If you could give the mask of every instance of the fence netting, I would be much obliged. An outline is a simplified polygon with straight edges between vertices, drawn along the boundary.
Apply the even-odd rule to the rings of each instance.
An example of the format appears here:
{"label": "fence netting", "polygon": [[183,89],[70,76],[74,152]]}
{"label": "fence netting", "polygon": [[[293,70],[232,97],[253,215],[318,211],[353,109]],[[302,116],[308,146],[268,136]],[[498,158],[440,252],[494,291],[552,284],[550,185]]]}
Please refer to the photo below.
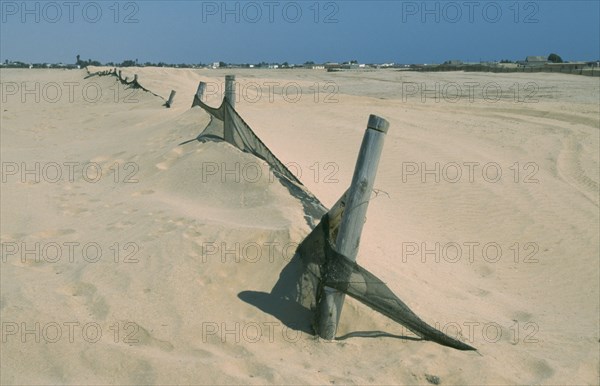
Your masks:
{"label": "fence netting", "polygon": [[336,251],[335,244],[337,233],[346,204],[346,194],[337,202],[331,210],[327,210],[322,204],[300,181],[270,150],[258,137],[224,97],[220,108],[214,108],[207,105],[196,95],[193,104],[206,110],[211,116],[211,122],[198,137],[199,141],[216,140],[226,141],[243,151],[250,153],[267,162],[273,170],[303,203],[307,218],[314,220],[313,230],[298,247],[295,257],[301,261],[302,271],[296,284],[296,301],[314,313],[313,328],[317,331],[319,324],[319,303],[326,287],[332,288],[348,295],[404,326],[422,338],[461,350],[474,350],[476,349],[439,331],[422,320],[377,277],[353,261]]}

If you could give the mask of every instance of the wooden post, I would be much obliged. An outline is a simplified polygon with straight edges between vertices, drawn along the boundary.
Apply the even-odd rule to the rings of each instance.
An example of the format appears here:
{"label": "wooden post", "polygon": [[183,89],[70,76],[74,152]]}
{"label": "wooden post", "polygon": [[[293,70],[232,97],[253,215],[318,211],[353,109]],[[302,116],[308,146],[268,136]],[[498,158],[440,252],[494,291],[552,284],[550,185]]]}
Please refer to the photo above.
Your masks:
{"label": "wooden post", "polygon": [[201,100],[202,100],[204,92],[205,92],[206,84],[205,82],[200,81],[197,90],[196,95],[200,101]]}
{"label": "wooden post", "polygon": [[135,74],[134,75],[133,83],[136,83],[137,85],[138,80],[138,76],[139,75]]}
{"label": "wooden post", "polygon": [[169,109],[172,106],[174,97],[175,97],[176,91],[174,90],[172,90],[169,97],[167,103],[166,101],[166,105]]}
{"label": "wooden post", "polygon": [[[347,196],[346,206],[340,224],[336,241],[336,250],[351,260],[356,261],[360,239],[373,186],[385,138],[389,125],[388,121],[375,115],[370,115],[359,153],[353,177]],[[325,291],[319,306],[320,317],[319,324],[319,334],[321,338],[331,340],[335,338],[338,324],[344,301],[345,294],[325,286]]]}
{"label": "wooden post", "polygon": [[[226,75],[225,80],[225,91],[224,100],[233,108],[235,108],[235,75]],[[234,145],[233,126],[231,121],[231,117],[227,108],[226,108],[224,112],[224,140]]]}
{"label": "wooden post", "polygon": [[118,76],[120,80],[124,79],[122,77],[122,70],[119,70],[118,72]]}
{"label": "wooden post", "polygon": [[233,75],[226,75],[225,80],[225,94],[224,96],[225,98],[234,109],[235,107],[236,100],[235,95],[235,76]]}

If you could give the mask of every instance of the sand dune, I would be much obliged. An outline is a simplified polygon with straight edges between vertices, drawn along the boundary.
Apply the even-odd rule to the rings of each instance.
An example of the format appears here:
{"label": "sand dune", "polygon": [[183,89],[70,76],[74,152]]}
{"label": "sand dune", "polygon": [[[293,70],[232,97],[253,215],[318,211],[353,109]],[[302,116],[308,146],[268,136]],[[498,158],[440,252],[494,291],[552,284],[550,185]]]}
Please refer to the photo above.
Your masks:
{"label": "sand dune", "polygon": [[[590,78],[557,74],[414,73],[390,71],[331,73],[315,71],[239,71],[237,110],[260,138],[328,208],[348,188],[368,115],[374,113],[391,121],[357,261],[377,275],[425,321],[479,348],[478,353],[466,353],[411,338],[414,334],[347,297],[338,335],[379,330],[405,337],[351,338],[334,342],[321,342],[310,333],[308,312],[276,296],[273,289],[297,244],[310,232],[301,203],[278,181],[265,163],[222,142],[201,143],[195,140],[211,119],[201,108],[189,109],[199,80],[213,84],[206,102],[219,105],[225,71],[143,68],[122,69],[160,97],[130,89],[110,77],[88,77],[85,71],[2,70],[1,148],[2,152],[1,216],[2,266],[1,276],[2,384],[176,384],[597,384],[599,379],[599,158],[598,83]],[[39,82],[39,101],[23,92],[22,82]],[[172,88],[178,92],[172,109],[162,104]],[[63,97],[51,95],[55,82]]]}

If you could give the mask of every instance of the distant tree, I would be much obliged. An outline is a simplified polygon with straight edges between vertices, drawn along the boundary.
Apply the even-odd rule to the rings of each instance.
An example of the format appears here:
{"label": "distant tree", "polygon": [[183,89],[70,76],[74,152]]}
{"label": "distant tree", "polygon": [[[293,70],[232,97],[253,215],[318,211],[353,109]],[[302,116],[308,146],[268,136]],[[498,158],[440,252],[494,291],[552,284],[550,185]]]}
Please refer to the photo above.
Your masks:
{"label": "distant tree", "polygon": [[563,63],[563,62],[562,58],[558,55],[554,53],[551,53],[548,57],[547,61],[554,63]]}
{"label": "distant tree", "polygon": [[120,65],[120,67],[131,67],[136,65],[135,61],[131,60],[124,60]]}
{"label": "distant tree", "polygon": [[102,66],[102,63],[98,61],[90,59],[86,60],[82,60],[80,59],[80,55],[77,55],[77,65],[81,66],[79,67],[94,66]]}
{"label": "distant tree", "polygon": [[316,63],[312,61],[308,61],[303,64],[305,65],[313,65]]}
{"label": "distant tree", "polygon": [[226,63],[222,61],[219,62],[219,67],[227,67],[227,63]]}

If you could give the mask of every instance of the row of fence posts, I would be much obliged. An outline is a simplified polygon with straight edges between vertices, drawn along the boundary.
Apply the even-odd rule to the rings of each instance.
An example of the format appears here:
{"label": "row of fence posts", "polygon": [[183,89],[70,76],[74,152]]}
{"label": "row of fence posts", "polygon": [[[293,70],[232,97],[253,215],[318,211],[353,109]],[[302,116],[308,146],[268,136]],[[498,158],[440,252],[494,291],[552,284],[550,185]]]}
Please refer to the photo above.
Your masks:
{"label": "row of fence posts", "polygon": [[[353,261],[357,258],[361,236],[372,191],[385,139],[389,126],[388,120],[375,115],[370,115],[360,148],[351,184],[347,192],[345,209],[340,224],[336,241],[336,248],[338,252]],[[320,325],[318,333],[321,338],[331,340],[335,338],[346,294],[325,286],[324,294],[320,300],[318,307]],[[234,109],[236,104],[236,88],[234,75],[226,75],[225,80],[225,90],[224,101]],[[233,144],[233,123],[228,107],[223,110],[224,134],[224,140]],[[200,81],[196,93],[197,98],[202,101],[207,83]],[[172,105],[175,94],[173,89],[166,104],[168,108]],[[137,74],[133,80],[137,81]]]}
{"label": "row of fence posts", "polygon": [[[118,77],[119,81],[124,82],[128,84],[133,84],[137,86],[140,86],[138,82],[138,75],[134,73],[134,78],[132,82],[127,82],[128,77],[123,78],[122,74],[122,70],[118,70],[116,67],[111,71]],[[171,90],[170,94],[167,100],[164,105],[168,108],[170,108],[173,104],[174,98],[176,94],[176,90]],[[109,71],[109,75],[111,73],[110,69]]]}

